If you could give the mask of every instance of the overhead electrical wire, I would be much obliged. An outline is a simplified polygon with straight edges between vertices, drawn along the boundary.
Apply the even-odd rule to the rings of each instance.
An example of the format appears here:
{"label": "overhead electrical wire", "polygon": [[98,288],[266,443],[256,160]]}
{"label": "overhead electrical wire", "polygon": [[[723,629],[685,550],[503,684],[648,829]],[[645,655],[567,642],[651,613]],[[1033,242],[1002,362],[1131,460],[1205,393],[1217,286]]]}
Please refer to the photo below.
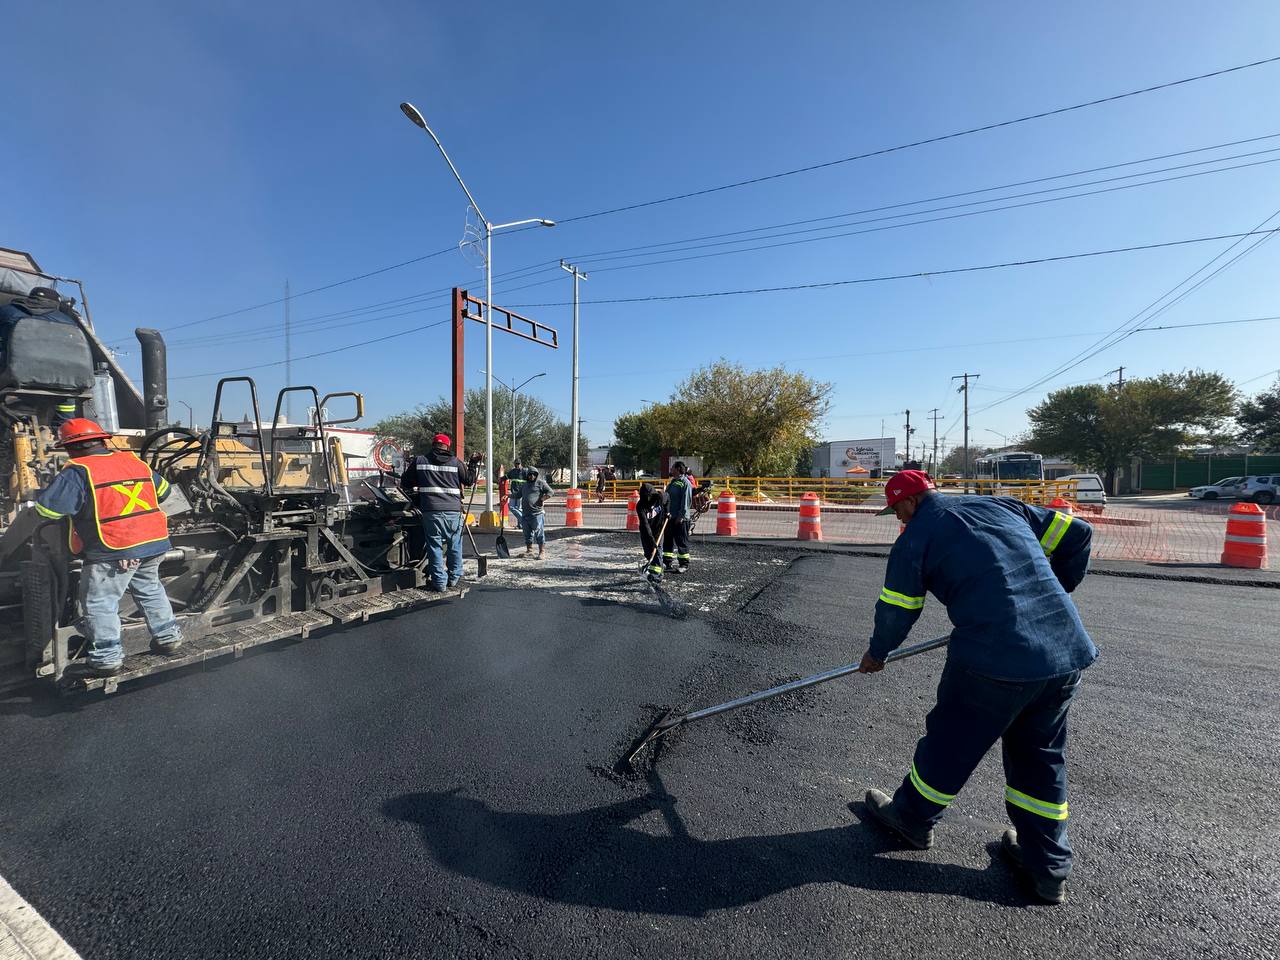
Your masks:
{"label": "overhead electrical wire", "polygon": [[[1058,255],[970,266],[797,284],[676,294],[580,300],[582,306],[706,299],[836,287],[963,274],[1092,258],[1117,254],[1175,247],[1257,235],[1272,235],[1280,228],[1225,234],[1127,246],[1079,253]],[[573,300],[511,305],[513,309],[572,305]]]}
{"label": "overhead electrical wire", "polygon": [[[936,136],[878,149],[850,156],[687,192],[558,219],[557,223],[561,225],[692,198],[783,178],[968,136],[1072,112],[1279,62],[1280,56],[1253,61],[1120,93]],[[308,289],[292,295],[291,299],[309,295],[362,280],[443,255],[457,249],[452,246],[435,252],[384,266],[368,272]],[[178,329],[233,316],[283,303],[286,298],[279,297],[226,312],[169,326],[161,331]],[[521,232],[521,227],[511,232]]]}
{"label": "overhead electrical wire", "polygon": [[689,199],[811,172],[870,158],[908,150],[1076,111],[1279,62],[1279,55],[1124,92],[948,133],[831,160],[667,196],[558,219],[558,224],[566,224]]}
{"label": "overhead electrical wire", "polygon": [[[973,412],[981,413],[1025,394],[1049,382],[1120,342],[1154,320],[1243,258],[1247,256],[1275,235],[1275,229],[1265,230],[1258,229],[1280,216],[1280,208],[1261,221],[1252,232],[1236,235],[1235,241],[1181,281],[1114,329],[1093,345],[1062,362],[1051,371],[1014,393],[985,405]],[[1250,236],[1259,237],[1252,244],[1162,306],[1157,306],[1242,243]]]}

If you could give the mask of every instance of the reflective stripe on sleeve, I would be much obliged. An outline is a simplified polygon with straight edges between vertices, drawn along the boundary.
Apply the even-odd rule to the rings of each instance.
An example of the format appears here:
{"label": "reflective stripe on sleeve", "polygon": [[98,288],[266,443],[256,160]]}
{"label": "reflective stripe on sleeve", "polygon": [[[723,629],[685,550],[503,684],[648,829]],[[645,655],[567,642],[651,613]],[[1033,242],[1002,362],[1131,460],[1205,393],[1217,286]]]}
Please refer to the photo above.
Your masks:
{"label": "reflective stripe on sleeve", "polygon": [[1046,556],[1051,555],[1058,546],[1064,535],[1074,518],[1070,515],[1054,511],[1054,518],[1040,541],[1042,547]]}
{"label": "reflective stripe on sleeve", "polygon": [[955,795],[949,795],[936,790],[925,783],[919,774],[914,761],[910,771],[910,780],[923,797],[939,805],[946,807],[955,799]]}
{"label": "reflective stripe on sleeve", "polygon": [[1059,803],[1053,803],[1037,799],[1006,785],[1005,794],[1006,802],[1019,808],[1049,819],[1060,821],[1068,819],[1068,806],[1067,802]]}
{"label": "reflective stripe on sleeve", "polygon": [[39,515],[48,519],[60,519],[67,515],[52,510],[37,502],[33,505]]}
{"label": "reflective stripe on sleeve", "polygon": [[76,407],[75,402],[71,403],[61,403],[57,405],[57,410],[61,413],[70,413],[74,414]]}
{"label": "reflective stripe on sleeve", "polygon": [[886,588],[882,588],[879,598],[883,602],[909,610],[918,610],[923,608],[925,596],[909,596]]}
{"label": "reflective stripe on sleeve", "polygon": [[161,476],[160,482],[156,487],[157,494],[162,498],[170,488],[169,482]]}

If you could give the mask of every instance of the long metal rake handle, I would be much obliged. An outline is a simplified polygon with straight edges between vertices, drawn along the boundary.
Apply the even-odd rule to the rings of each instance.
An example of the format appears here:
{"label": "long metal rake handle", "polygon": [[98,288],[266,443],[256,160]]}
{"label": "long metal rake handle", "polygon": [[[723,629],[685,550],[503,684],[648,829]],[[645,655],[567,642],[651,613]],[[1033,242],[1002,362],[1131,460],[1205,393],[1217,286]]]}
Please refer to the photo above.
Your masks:
{"label": "long metal rake handle", "polygon": [[[677,716],[658,724],[655,732],[664,732],[674,727],[727,712],[786,693],[824,683],[857,672],[861,662],[850,664],[757,692],[726,702]],[[889,654],[885,660],[886,664],[948,645],[950,636],[938,638],[901,648]]]}

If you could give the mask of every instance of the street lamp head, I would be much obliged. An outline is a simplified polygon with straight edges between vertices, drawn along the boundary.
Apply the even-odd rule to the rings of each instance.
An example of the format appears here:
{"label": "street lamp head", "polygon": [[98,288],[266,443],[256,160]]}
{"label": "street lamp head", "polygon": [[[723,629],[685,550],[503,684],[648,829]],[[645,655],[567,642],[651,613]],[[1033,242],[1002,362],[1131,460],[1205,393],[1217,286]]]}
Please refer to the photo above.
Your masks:
{"label": "street lamp head", "polygon": [[539,220],[539,225],[543,227],[556,227],[556,222],[552,220],[546,219]]}
{"label": "street lamp head", "polygon": [[416,125],[424,130],[428,128],[425,120],[418,109],[412,104],[408,102],[402,102],[399,107],[405,115]]}

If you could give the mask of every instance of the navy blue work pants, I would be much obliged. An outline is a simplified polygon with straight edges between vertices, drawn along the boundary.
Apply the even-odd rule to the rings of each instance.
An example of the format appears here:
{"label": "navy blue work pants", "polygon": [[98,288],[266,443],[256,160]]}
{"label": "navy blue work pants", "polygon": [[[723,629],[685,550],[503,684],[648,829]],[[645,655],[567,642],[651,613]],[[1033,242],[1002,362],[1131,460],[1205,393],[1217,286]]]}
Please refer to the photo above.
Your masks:
{"label": "navy blue work pants", "polygon": [[1001,739],[1006,780],[1005,796],[1007,813],[1017,830],[1026,869],[1034,875],[1065,879],[1071,869],[1072,855],[1067,833],[1067,786],[1066,753],[1068,711],[1079,684],[1080,672],[1037,681],[1003,681],[979,674],[948,660],[939,684],[936,704],[926,718],[926,733],[917,745],[912,768],[894,795],[894,805],[909,822],[926,827],[940,820],[987,751]]}

